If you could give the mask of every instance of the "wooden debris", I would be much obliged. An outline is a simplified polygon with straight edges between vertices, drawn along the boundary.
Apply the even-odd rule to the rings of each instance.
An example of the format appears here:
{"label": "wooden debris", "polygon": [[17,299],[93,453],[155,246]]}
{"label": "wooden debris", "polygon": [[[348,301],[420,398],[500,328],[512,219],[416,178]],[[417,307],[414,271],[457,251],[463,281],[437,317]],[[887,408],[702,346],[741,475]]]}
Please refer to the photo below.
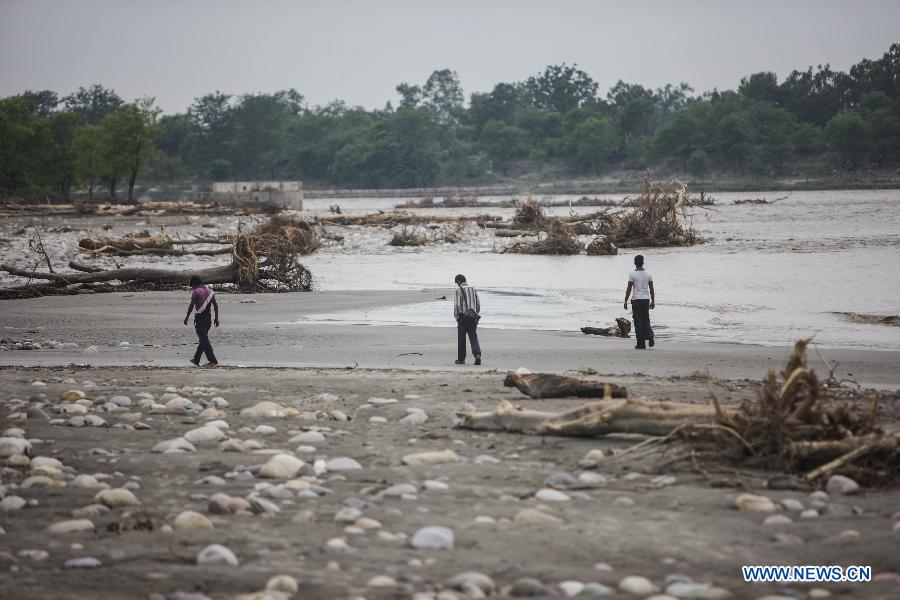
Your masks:
{"label": "wooden debris", "polygon": [[573,396],[580,397],[600,397],[623,398],[627,397],[627,391],[625,387],[620,385],[553,374],[525,374],[509,373],[504,382],[505,387],[515,387],[525,394],[535,399]]}

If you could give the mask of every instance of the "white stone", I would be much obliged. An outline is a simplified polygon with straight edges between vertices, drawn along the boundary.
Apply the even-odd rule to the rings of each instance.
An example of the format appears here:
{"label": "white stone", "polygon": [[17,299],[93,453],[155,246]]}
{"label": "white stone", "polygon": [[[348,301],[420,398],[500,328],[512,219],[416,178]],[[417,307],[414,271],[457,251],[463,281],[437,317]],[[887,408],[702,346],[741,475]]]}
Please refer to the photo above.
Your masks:
{"label": "white stone", "polygon": [[658,592],[659,588],[648,579],[641,576],[626,576],[618,583],[618,589],[622,592],[638,596],[646,596]]}
{"label": "white stone", "polygon": [[239,565],[239,561],[233,552],[227,548],[218,544],[213,544],[206,547],[197,554],[197,565],[212,565],[223,564],[235,567]]}
{"label": "white stone", "polygon": [[417,494],[418,491],[417,487],[411,484],[397,484],[388,488],[382,492],[384,496],[394,497],[398,497],[409,494]]}
{"label": "white stone", "polygon": [[254,433],[260,435],[270,435],[275,433],[278,431],[275,427],[268,425],[259,425],[254,429]]}
{"label": "white stone", "polygon": [[420,528],[412,537],[409,544],[414,548],[419,549],[432,549],[436,550],[453,549],[454,545],[454,535],[452,530],[446,527],[434,526]]}
{"label": "white stone", "polygon": [[849,495],[856,494],[860,488],[859,484],[852,479],[842,475],[832,475],[827,482],[826,489],[829,494]]}
{"label": "white stone", "polygon": [[417,426],[415,425],[421,425],[428,421],[429,417],[424,411],[418,410],[411,410],[407,415],[399,421],[400,424]]}
{"label": "white stone", "polygon": [[774,512],[777,508],[769,497],[750,494],[740,494],[735,500],[735,504],[738,509],[742,511],[759,512]]}
{"label": "white stone", "polygon": [[422,483],[424,489],[430,491],[445,491],[449,490],[449,485],[445,482],[433,480],[427,480]]}
{"label": "white stone", "polygon": [[50,534],[64,534],[76,532],[93,531],[95,529],[94,525],[90,520],[84,519],[71,519],[57,522],[47,527],[45,531]]}
{"label": "white stone", "polygon": [[780,503],[783,508],[790,511],[800,511],[804,510],[804,505],[800,501],[791,498],[781,499]]}
{"label": "white stone", "polygon": [[31,453],[32,446],[27,440],[16,437],[2,437],[0,440],[0,458],[6,458],[15,455],[26,455]]}
{"label": "white stone", "polygon": [[188,510],[177,515],[173,522],[173,528],[176,530],[209,530],[214,528],[212,522],[205,516],[197,512]]}
{"label": "white stone", "polygon": [[408,454],[402,457],[402,462],[407,465],[411,466],[428,465],[447,464],[458,463],[460,460],[459,456],[451,450],[444,450],[440,451],[434,451],[414,453]]}
{"label": "white stone", "polygon": [[582,592],[585,588],[585,584],[581,582],[572,580],[559,582],[558,586],[563,592],[567,597],[572,597],[576,596]]}
{"label": "white stone", "polygon": [[297,473],[306,463],[300,459],[290,455],[281,453],[271,457],[262,467],[259,473],[260,477],[267,478],[274,478],[289,479],[294,477]]}
{"label": "white stone", "polygon": [[97,493],[94,498],[95,502],[114,508],[139,505],[140,503],[130,490],[123,488],[112,488],[103,490]]}
{"label": "white stone", "polygon": [[268,401],[262,401],[251,407],[241,410],[240,416],[251,417],[283,418],[288,416],[291,411],[286,407],[274,402]]}
{"label": "white stone", "polygon": [[562,502],[569,501],[570,497],[566,494],[560,491],[549,488],[544,488],[535,493],[535,498],[541,501],[550,502]]}
{"label": "white stone", "polygon": [[299,586],[297,580],[293,577],[289,575],[278,575],[270,578],[267,582],[265,587],[265,591],[280,592],[289,596],[297,594],[299,590]]}
{"label": "white stone", "polygon": [[368,580],[367,587],[377,589],[386,588],[390,588],[394,587],[398,584],[395,579],[389,576],[383,575],[377,575]]}
{"label": "white stone", "polygon": [[563,520],[555,516],[533,508],[526,508],[521,510],[514,516],[513,521],[519,524],[554,524],[561,523]]}
{"label": "white stone", "polygon": [[789,525],[794,522],[788,517],[784,515],[771,515],[764,520],[763,524],[770,526],[780,526]]}
{"label": "white stone", "polygon": [[361,470],[362,466],[354,459],[347,457],[340,457],[331,459],[325,462],[325,469],[330,472],[354,470]]}
{"label": "white stone", "polygon": [[183,437],[176,438],[157,443],[150,451],[154,453],[173,453],[192,452],[197,451],[195,447]]}
{"label": "white stone", "polygon": [[225,438],[225,434],[219,428],[207,425],[191,430],[184,434],[183,438],[193,444],[198,444],[212,442],[216,442]]}
{"label": "white stone", "polygon": [[307,431],[292,437],[289,441],[289,443],[296,444],[308,444],[313,445],[325,442],[325,436],[321,433],[317,431]]}

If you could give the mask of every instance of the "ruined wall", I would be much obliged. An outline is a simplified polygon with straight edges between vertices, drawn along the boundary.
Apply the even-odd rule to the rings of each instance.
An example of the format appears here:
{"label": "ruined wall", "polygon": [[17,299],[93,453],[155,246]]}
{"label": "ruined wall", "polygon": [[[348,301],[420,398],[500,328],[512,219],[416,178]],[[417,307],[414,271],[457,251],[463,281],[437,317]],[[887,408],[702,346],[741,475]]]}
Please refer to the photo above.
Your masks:
{"label": "ruined wall", "polygon": [[303,193],[301,181],[251,181],[249,182],[213,182],[212,187],[213,192],[202,195],[201,199],[208,201],[213,201],[223,204],[229,204],[245,206],[250,205],[274,205],[284,209],[303,210]]}

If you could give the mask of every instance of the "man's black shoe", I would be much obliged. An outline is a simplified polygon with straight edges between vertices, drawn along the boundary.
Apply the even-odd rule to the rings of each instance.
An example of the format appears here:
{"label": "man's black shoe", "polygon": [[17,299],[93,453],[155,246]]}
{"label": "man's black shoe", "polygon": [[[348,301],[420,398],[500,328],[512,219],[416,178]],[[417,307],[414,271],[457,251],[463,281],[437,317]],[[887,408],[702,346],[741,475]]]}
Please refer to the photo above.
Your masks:
{"label": "man's black shoe", "polygon": [[461,364],[459,365],[465,364],[465,361],[463,360],[457,360],[456,359],[455,364]]}
{"label": "man's black shoe", "polygon": [[475,358],[474,364],[476,365],[480,365],[482,364],[481,357],[479,356]]}
{"label": "man's black shoe", "polygon": [[644,345],[637,345],[636,344],[635,349],[646,349],[646,346]]}
{"label": "man's black shoe", "polygon": [[655,343],[655,339],[654,338],[650,338],[649,341],[649,345],[650,347],[654,347]]}
{"label": "man's black shoe", "polygon": [[196,366],[199,366],[199,361],[196,361],[192,359],[190,359],[190,362]]}

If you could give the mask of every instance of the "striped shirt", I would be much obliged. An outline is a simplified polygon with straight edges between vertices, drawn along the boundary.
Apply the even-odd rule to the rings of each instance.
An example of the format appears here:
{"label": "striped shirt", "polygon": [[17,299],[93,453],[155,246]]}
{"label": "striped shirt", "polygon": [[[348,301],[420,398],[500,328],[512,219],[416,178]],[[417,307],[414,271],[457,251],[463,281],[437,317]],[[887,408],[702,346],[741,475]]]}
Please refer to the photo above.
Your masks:
{"label": "striped shirt", "polygon": [[480,314],[480,299],[476,289],[464,283],[456,290],[454,305],[454,316],[455,318],[460,316],[470,309],[474,310],[476,314]]}

